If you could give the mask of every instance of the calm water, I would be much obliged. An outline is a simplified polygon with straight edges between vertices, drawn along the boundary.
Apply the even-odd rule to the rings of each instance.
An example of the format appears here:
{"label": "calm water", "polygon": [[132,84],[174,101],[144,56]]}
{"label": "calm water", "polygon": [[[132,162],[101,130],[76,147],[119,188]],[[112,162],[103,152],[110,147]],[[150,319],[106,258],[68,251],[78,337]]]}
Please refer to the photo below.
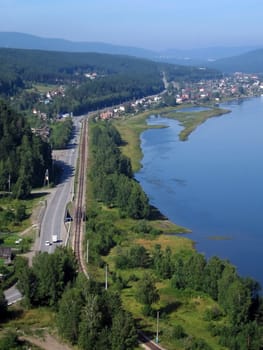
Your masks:
{"label": "calm water", "polygon": [[[152,116],[149,120],[149,124],[166,124],[169,128],[149,130],[143,133],[141,137],[143,154],[142,169],[135,175],[148,195],[152,204],[159,208],[170,220],[191,229],[192,233],[187,236],[195,241],[197,249],[208,257],[215,255],[228,259],[238,267],[238,271],[241,275],[254,277],[263,285],[263,142],[263,98],[254,98],[240,103],[233,103],[222,106],[232,110],[230,114],[210,119],[191,134],[188,141],[184,142],[179,141],[178,134],[181,128],[176,121],[169,119]],[[212,239],[220,236],[220,240]]]}

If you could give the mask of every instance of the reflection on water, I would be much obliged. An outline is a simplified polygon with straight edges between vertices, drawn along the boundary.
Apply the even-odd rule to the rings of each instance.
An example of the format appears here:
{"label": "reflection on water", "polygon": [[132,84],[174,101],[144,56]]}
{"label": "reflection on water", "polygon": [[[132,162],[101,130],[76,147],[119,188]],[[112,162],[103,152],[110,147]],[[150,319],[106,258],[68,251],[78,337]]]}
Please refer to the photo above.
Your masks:
{"label": "reflection on water", "polygon": [[173,178],[175,179],[171,179],[175,182],[176,182],[177,185],[182,186],[186,186],[187,184],[185,180],[183,179]]}

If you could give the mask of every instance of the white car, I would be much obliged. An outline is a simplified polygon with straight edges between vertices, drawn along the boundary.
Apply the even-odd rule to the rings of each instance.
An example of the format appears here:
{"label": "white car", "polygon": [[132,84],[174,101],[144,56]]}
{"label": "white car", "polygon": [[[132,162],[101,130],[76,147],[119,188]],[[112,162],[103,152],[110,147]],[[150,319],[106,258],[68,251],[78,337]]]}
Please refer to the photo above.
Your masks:
{"label": "white car", "polygon": [[45,245],[48,246],[52,245],[51,244],[50,241],[46,240],[48,241],[45,241]]}

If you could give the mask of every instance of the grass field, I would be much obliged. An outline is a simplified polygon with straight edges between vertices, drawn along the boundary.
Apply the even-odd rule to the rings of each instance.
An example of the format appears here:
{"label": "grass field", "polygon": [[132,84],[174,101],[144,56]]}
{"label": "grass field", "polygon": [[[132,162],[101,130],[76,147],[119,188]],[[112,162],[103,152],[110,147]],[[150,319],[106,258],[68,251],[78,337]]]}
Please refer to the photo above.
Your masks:
{"label": "grass field", "polygon": [[[186,290],[181,291],[172,288],[170,280],[161,280],[155,276],[157,286],[160,296],[160,301],[152,306],[156,313],[160,311],[160,341],[164,348],[171,350],[182,350],[186,348],[189,341],[193,338],[202,339],[215,350],[222,350],[225,348],[218,345],[217,338],[212,336],[208,329],[209,322],[205,320],[206,311],[218,305],[210,298],[202,293]],[[125,288],[121,290],[122,301],[125,309],[131,312],[139,327],[154,340],[156,329],[156,317],[145,317],[142,311],[142,305],[137,301],[135,296],[138,282],[131,280],[131,276],[141,279],[145,272],[155,275],[154,271],[150,269],[139,268],[133,269],[116,269],[115,262],[116,257],[125,253],[131,247],[136,244],[144,246],[150,255],[156,244],[160,245],[163,251],[166,247],[170,247],[173,254],[182,251],[190,251],[194,249],[192,241],[188,239],[183,235],[171,235],[163,234],[155,236],[133,232],[132,228],[136,221],[129,219],[118,219],[116,210],[113,215],[117,227],[122,229],[125,239],[118,245],[113,248],[107,256],[103,257],[104,262],[108,265],[108,278],[109,288],[114,288],[112,277],[113,272],[119,276],[125,281],[129,281]],[[105,278],[105,268],[99,268],[91,267],[90,273],[94,276],[102,283]],[[177,339],[174,335],[174,327],[181,326],[187,336],[181,339]],[[104,208],[109,214],[112,210]]]}
{"label": "grass field", "polygon": [[13,199],[9,196],[4,195],[0,196],[0,208],[5,209],[3,210],[9,209],[14,210],[18,204],[20,205],[24,205],[26,210],[26,217],[24,220],[17,222],[10,222],[6,224],[5,223],[5,228],[2,227],[0,222],[0,231],[6,231],[14,233],[19,233],[30,227],[32,218],[31,216],[34,209],[38,206],[40,202],[44,200],[46,194],[45,192],[39,193],[33,193],[29,199],[27,200],[19,200]]}
{"label": "grass field", "polygon": [[[226,349],[218,344],[218,339],[210,334],[208,329],[209,323],[205,318],[206,312],[214,307],[218,307],[216,303],[208,296],[191,290],[177,290],[171,287],[171,280],[159,280],[156,277],[156,285],[160,295],[160,299],[158,303],[152,305],[155,316],[159,310],[160,317],[159,326],[161,344],[167,349],[172,350],[186,349],[186,343],[190,338],[203,339],[213,349],[218,350]],[[124,306],[127,311],[131,312],[134,318],[137,322],[137,326],[140,328],[153,339],[156,331],[156,317],[143,316],[142,305],[137,301],[135,296],[138,282],[134,282],[129,282],[127,286],[121,290],[122,301]],[[140,280],[146,271],[154,276],[154,272],[150,269],[141,269],[143,268],[120,270],[116,269],[114,263],[114,259],[120,252],[121,247],[115,247],[105,259],[109,267],[109,273],[113,271],[119,275],[125,280],[129,280],[130,276],[135,276]],[[177,239],[173,241],[170,237],[170,241],[165,239],[164,247],[167,243],[174,252],[185,248],[184,244],[174,244]],[[174,328],[178,325],[182,327],[187,337],[178,340],[173,334]],[[162,242],[162,235],[159,239],[153,240],[149,250],[153,244]],[[111,288],[112,283],[109,277],[109,288]],[[145,243],[141,240],[137,240],[136,243]],[[225,322],[224,318],[219,322]],[[134,243],[130,242],[130,245]]]}
{"label": "grass field", "polygon": [[32,88],[30,90],[34,91],[35,90],[40,93],[44,94],[48,92],[49,91],[54,90],[57,86],[58,85],[44,84],[34,84]]}
{"label": "grass field", "polygon": [[[160,315],[159,324],[159,338],[161,343],[165,348],[174,350],[185,349],[186,343],[190,340],[186,337],[178,340],[173,334],[173,330],[175,326],[181,326],[186,333],[192,337],[205,340],[206,343],[210,345],[212,349],[218,350],[226,349],[219,345],[216,337],[212,337],[208,329],[209,322],[205,320],[205,312],[216,304],[208,297],[191,291],[187,292],[178,293],[169,286],[169,281],[157,283],[160,294],[160,300],[157,304],[153,305],[156,316],[158,310]],[[123,290],[122,297],[123,302],[126,307],[133,315],[140,325],[144,332],[148,334],[154,339],[156,328],[156,317],[144,317],[141,311],[142,307],[135,299],[134,295],[136,290],[135,285],[130,287],[130,288]]]}

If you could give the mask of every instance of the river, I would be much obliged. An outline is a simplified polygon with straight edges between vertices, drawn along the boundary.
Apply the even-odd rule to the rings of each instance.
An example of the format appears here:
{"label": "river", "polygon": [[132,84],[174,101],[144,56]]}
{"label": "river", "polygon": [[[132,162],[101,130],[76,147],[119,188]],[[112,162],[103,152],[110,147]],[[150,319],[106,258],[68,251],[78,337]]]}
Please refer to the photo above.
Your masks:
{"label": "river", "polygon": [[263,98],[259,97],[237,102],[233,102],[220,106],[232,110],[231,113],[210,119],[195,130],[185,142],[179,141],[178,134],[181,128],[175,120],[153,116],[148,119],[148,123],[153,125],[166,124],[167,128],[146,130],[141,136],[141,145],[143,153],[142,166],[136,177],[149,197],[151,203],[156,207],[173,222],[191,229],[193,233],[186,235],[195,242],[197,250],[202,253],[208,258],[215,255],[228,260],[237,267],[238,273],[243,276],[250,276],[256,279],[263,286],[263,159]]}

